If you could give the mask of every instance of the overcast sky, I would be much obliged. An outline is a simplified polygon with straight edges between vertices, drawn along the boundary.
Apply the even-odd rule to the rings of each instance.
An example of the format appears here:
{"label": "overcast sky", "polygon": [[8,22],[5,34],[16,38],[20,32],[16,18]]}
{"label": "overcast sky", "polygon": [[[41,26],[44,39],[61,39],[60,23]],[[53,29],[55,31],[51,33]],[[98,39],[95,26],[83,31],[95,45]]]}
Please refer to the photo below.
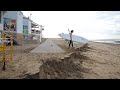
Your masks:
{"label": "overcast sky", "polygon": [[31,17],[31,19],[35,22],[44,26],[46,26],[43,28],[45,28],[43,32],[44,37],[49,38],[57,38],[59,37],[58,34],[63,32],[64,33],[68,33],[68,27],[70,30],[74,30],[74,33],[72,34],[76,35],[81,36],[90,40],[91,39],[120,39],[120,12],[118,11],[22,11],[25,16],[30,16],[30,12],[32,14]]}

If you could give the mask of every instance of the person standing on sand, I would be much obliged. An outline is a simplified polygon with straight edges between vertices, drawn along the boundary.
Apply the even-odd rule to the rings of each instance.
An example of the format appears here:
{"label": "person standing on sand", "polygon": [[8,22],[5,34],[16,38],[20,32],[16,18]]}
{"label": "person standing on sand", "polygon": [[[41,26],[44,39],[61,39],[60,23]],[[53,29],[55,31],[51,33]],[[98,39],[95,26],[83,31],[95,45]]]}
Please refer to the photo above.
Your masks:
{"label": "person standing on sand", "polygon": [[71,43],[73,48],[73,46],[72,35],[73,31],[72,29],[70,33],[69,28],[68,30],[70,35],[70,39],[69,46],[70,47]]}

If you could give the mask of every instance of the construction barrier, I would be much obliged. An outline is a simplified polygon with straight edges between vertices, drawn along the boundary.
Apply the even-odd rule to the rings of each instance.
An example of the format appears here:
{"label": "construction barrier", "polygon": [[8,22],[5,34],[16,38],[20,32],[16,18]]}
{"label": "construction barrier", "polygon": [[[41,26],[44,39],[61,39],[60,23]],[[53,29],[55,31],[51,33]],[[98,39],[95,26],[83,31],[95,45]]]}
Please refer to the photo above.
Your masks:
{"label": "construction barrier", "polygon": [[[13,60],[13,36],[12,35],[8,35],[4,33],[1,31],[0,32],[0,54],[1,52],[0,57],[0,62],[3,62],[4,63],[3,68],[3,70],[6,70],[5,66],[5,62],[9,62]],[[10,43],[10,46],[7,46],[8,43]],[[8,39],[8,37],[9,37],[9,38]]]}

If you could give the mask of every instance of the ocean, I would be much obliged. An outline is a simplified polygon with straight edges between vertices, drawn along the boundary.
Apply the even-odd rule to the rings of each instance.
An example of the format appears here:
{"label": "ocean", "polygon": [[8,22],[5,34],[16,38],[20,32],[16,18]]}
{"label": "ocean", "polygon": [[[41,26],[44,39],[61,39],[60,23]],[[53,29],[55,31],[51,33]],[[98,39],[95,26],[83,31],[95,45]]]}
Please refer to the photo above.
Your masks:
{"label": "ocean", "polygon": [[114,44],[120,44],[120,40],[116,39],[118,40],[113,40],[109,39],[111,40],[94,40],[93,42],[105,43]]}

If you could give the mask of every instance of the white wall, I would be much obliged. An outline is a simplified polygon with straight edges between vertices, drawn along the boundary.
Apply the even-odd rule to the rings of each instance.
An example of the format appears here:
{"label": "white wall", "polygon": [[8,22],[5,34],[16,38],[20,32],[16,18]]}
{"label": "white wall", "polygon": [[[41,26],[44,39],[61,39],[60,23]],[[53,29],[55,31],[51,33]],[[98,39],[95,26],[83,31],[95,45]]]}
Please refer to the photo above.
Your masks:
{"label": "white wall", "polygon": [[31,34],[31,21],[29,19],[28,26],[28,33]]}
{"label": "white wall", "polygon": [[0,24],[1,22],[2,11],[0,11]]}
{"label": "white wall", "polygon": [[23,15],[19,10],[17,13],[17,33],[23,33]]}
{"label": "white wall", "polygon": [[[3,11],[2,14],[1,18],[2,28],[3,28],[4,18],[9,18],[17,20],[17,11],[6,11],[3,15]],[[4,29],[2,29],[2,30],[3,30]]]}
{"label": "white wall", "polygon": [[24,18],[23,19],[23,25],[29,26],[28,25],[28,19]]}
{"label": "white wall", "polygon": [[2,24],[4,22],[4,18],[9,18],[17,20],[16,21],[16,32],[19,33],[23,33],[23,13],[22,15],[21,11],[6,11],[6,12],[2,17],[1,22],[2,20]]}
{"label": "white wall", "polygon": [[3,30],[3,24],[1,22],[0,26],[0,30]]}
{"label": "white wall", "polygon": [[[23,35],[23,25],[27,25],[28,27],[28,33],[31,34],[31,21],[28,19],[23,19],[23,15],[21,11],[6,11],[6,12],[1,18],[1,22],[3,27],[3,25],[4,19],[2,18],[9,18],[17,20],[16,21],[16,32],[18,33],[22,33]],[[2,27],[1,27],[1,28],[2,28]]]}
{"label": "white wall", "polygon": [[9,18],[17,20],[17,11],[7,11],[3,14],[5,15],[2,15],[2,19],[1,20],[4,25],[4,18]]}
{"label": "white wall", "polygon": [[1,17],[0,29],[1,30],[3,30],[3,11],[1,11],[1,15],[0,19]]}
{"label": "white wall", "polygon": [[1,21],[0,26],[0,30],[3,30],[3,26],[2,17],[2,11],[0,11],[1,15],[0,17]]}
{"label": "white wall", "polygon": [[9,18],[17,20],[17,11],[7,11],[2,17],[5,18],[3,17],[8,18]]}

